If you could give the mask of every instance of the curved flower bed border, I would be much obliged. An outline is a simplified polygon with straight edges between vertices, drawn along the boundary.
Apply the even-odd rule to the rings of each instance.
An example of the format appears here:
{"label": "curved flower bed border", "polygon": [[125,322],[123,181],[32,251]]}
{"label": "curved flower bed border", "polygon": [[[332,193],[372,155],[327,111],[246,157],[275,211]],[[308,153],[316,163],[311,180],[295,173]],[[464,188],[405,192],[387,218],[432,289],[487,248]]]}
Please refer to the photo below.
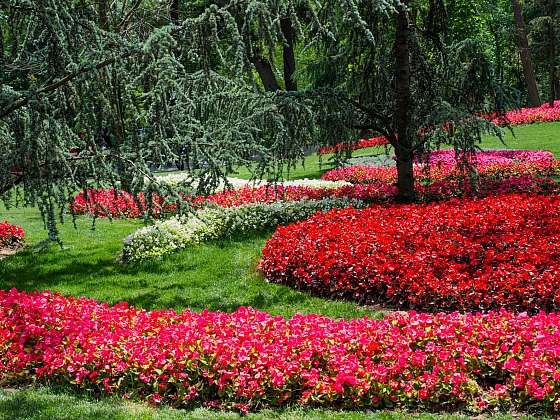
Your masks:
{"label": "curved flower bed border", "polygon": [[516,315],[503,311],[484,314],[444,314],[394,313],[381,320],[360,319],[341,321],[315,315],[297,315],[288,320],[248,308],[240,308],[235,313],[203,312],[146,311],[129,307],[125,302],[112,307],[86,298],[67,298],[48,292],[29,294],[13,290],[0,292],[0,385],[51,384],[87,389],[101,395],[112,395],[180,406],[203,406],[247,411],[269,406],[301,405],[352,408],[376,408],[402,406],[414,408],[470,408],[474,410],[511,405],[518,407],[532,405],[551,410],[558,409],[560,386],[560,318],[558,314]]}
{"label": "curved flower bed border", "polygon": [[349,209],[331,211],[302,222],[279,228],[264,248],[260,267],[268,280],[312,291],[322,296],[388,304],[398,308],[411,308],[427,310],[486,310],[504,307],[519,311],[556,310],[560,308],[560,196],[542,196],[513,194],[476,200],[464,199],[428,205],[376,206],[361,210]]}
{"label": "curved flower bed border", "polygon": [[[557,100],[553,108],[547,103],[535,108],[523,108],[506,112],[504,116],[499,116],[496,114],[490,114],[484,117],[499,126],[512,125],[523,125],[541,122],[551,122],[560,121],[560,100]],[[388,145],[388,140],[384,137],[375,137],[371,139],[362,139],[357,143],[352,145],[352,150],[356,150],[371,147]],[[319,149],[318,154],[324,154],[333,153],[349,149],[348,143],[339,143],[334,146],[328,147],[323,147]]]}

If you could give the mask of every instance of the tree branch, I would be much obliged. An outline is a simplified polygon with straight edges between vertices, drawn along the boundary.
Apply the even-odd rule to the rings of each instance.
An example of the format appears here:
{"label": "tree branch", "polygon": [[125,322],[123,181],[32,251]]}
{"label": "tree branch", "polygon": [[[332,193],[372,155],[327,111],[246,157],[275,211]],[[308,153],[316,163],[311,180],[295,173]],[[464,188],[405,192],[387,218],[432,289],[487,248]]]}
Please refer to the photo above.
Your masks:
{"label": "tree branch", "polygon": [[26,105],[30,102],[31,98],[54,91],[68,83],[81,75],[94,70],[99,70],[112,64],[120,60],[125,59],[135,54],[137,52],[128,52],[116,57],[107,59],[93,66],[82,67],[81,69],[67,75],[61,79],[34,92],[13,102],[11,105],[0,111],[0,118],[3,118],[20,108]]}

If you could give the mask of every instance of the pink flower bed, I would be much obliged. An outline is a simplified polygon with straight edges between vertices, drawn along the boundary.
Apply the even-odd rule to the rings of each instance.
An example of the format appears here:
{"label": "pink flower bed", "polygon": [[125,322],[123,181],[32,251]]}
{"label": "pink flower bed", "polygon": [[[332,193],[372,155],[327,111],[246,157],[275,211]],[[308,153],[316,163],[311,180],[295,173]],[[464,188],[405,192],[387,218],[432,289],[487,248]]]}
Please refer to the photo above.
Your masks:
{"label": "pink flower bed", "polygon": [[560,195],[549,196],[513,194],[481,199],[461,199],[426,205],[379,205],[360,210],[350,208],[333,210],[292,225],[279,227],[264,249],[260,267],[269,281],[283,283],[328,297],[354,299],[362,302],[388,304],[399,309],[403,307],[426,310],[483,310],[505,308],[513,310],[558,310],[560,306]]}
{"label": "pink flower bed", "polygon": [[532,316],[501,311],[484,314],[449,314],[393,313],[382,320],[358,319],[343,322],[316,315],[297,315],[288,320],[248,308],[239,308],[235,313],[203,312],[146,311],[129,307],[125,302],[112,307],[86,298],[67,298],[48,292],[30,293],[0,290],[0,383],[3,387],[30,384],[56,384],[92,390],[99,394],[142,399],[155,403],[168,403],[178,406],[208,406],[246,411],[268,406],[285,406],[291,404],[356,408],[378,408],[387,406],[430,407],[469,407],[479,409],[507,404],[557,409],[560,389],[560,316],[555,313]]}
{"label": "pink flower bed", "polygon": [[25,234],[22,228],[16,225],[12,225],[6,221],[0,223],[0,248],[10,248],[17,247],[23,244],[25,240]]}
{"label": "pink flower bed", "polygon": [[[560,172],[560,161],[554,159],[552,153],[543,151],[503,150],[505,151],[493,151],[479,152],[476,156],[476,161],[471,163],[475,164],[479,175],[486,177],[504,177],[529,175],[534,176],[552,176]],[[420,158],[414,166],[414,173],[417,182],[439,181],[463,177],[463,172],[457,163],[454,151],[441,150],[432,153],[428,158],[430,165],[426,166]],[[345,181],[358,184],[383,182],[388,183],[395,183],[397,179],[397,170],[395,166],[386,167],[382,166],[356,165],[329,171],[322,175],[322,179],[332,181]]]}
{"label": "pink flower bed", "polygon": [[[560,121],[560,100],[557,100],[552,108],[548,103],[536,108],[523,108],[506,112],[504,116],[498,116],[495,113],[484,116],[486,119],[490,120],[496,124],[501,126],[506,125],[522,125],[540,122],[549,122]],[[352,146],[352,150],[356,150],[376,146],[384,146],[388,144],[386,137],[375,137],[371,139],[363,139]],[[339,143],[334,146],[328,147],[323,147],[319,149],[318,154],[336,153],[340,151],[347,150],[349,146],[345,143]]]}

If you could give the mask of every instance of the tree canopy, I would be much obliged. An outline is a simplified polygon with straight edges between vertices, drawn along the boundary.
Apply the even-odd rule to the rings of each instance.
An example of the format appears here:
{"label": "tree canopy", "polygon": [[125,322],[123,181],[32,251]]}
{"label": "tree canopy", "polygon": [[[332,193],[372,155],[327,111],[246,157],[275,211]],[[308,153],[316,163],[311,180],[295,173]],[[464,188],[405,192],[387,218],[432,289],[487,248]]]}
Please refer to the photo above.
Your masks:
{"label": "tree canopy", "polygon": [[[507,28],[514,19],[508,1],[486,0],[472,10],[472,3],[455,0],[210,0],[184,1],[142,0],[128,1],[4,0],[0,6],[0,193],[5,204],[39,205],[52,238],[56,238],[56,216],[64,213],[69,196],[90,186],[111,185],[136,193],[162,192],[152,173],[166,164],[176,164],[190,172],[199,194],[208,192],[238,167],[247,164],[258,178],[281,179],[286,168],[301,160],[309,146],[356,141],[364,132],[386,135],[395,151],[399,173],[399,198],[404,202],[414,200],[413,157],[443,143],[471,153],[485,131],[500,135],[498,129],[479,115],[519,104],[525,95],[519,63],[508,54],[518,48]],[[526,6],[549,13],[544,21],[531,12],[531,34],[546,29],[550,39],[545,53],[535,44],[535,52],[546,58],[551,98],[558,97],[556,70],[558,52],[551,45],[558,35],[550,17],[557,9],[536,0]],[[538,76],[545,71],[536,59]]]}

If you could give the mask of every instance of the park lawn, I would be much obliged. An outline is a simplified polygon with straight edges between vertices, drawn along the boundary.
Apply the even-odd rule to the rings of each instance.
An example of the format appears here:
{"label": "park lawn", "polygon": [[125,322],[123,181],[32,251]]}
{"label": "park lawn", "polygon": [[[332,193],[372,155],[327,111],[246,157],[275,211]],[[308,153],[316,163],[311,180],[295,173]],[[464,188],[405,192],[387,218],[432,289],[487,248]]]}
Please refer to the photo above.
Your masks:
{"label": "park lawn", "polygon": [[64,246],[62,250],[56,243],[38,252],[37,247],[46,235],[39,213],[34,209],[13,209],[8,211],[2,210],[0,218],[23,227],[28,237],[28,247],[23,251],[9,258],[0,261],[0,289],[16,288],[20,290],[50,290],[73,296],[85,296],[114,304],[122,300],[147,309],[191,309],[199,312],[206,308],[231,312],[242,306],[248,306],[277,315],[289,317],[297,313],[316,313],[337,318],[353,318],[367,315],[377,316],[376,312],[350,302],[329,301],[308,295],[285,286],[267,283],[257,271],[256,267],[261,251],[270,232],[239,239],[207,243],[170,256],[162,261],[150,262],[139,266],[129,267],[117,264],[115,260],[122,247],[122,239],[143,224],[138,220],[97,220],[95,231],[91,229],[91,218],[81,217],[77,219],[78,230],[74,229],[69,217],[60,228]]}
{"label": "park lawn", "polygon": [[[82,217],[77,219],[78,230],[74,229],[69,217],[61,228],[64,249],[54,244],[39,251],[38,246],[46,236],[41,217],[36,209],[5,209],[0,206],[0,219],[22,226],[26,232],[29,246],[23,251],[0,262],[0,289],[16,288],[20,290],[50,290],[73,296],[87,296],[113,304],[119,301],[127,301],[133,305],[150,309],[174,308],[178,309],[235,311],[239,306],[249,306],[277,315],[289,317],[297,313],[316,313],[336,318],[381,317],[382,312],[352,303],[320,299],[284,286],[267,283],[255,269],[269,231],[249,237],[205,244],[170,256],[162,261],[149,263],[134,267],[121,266],[115,262],[124,237],[142,225],[140,220],[98,220],[93,231],[90,218]],[[146,405],[113,399],[97,401],[68,392],[39,388],[18,390],[0,390],[0,419],[101,418],[121,419],[136,418],[144,419],[237,418],[236,414],[214,412],[202,409],[186,411],[167,408],[154,409]],[[368,414],[360,412],[341,413],[330,410],[292,409],[268,411],[248,417],[288,419],[310,418],[375,419],[402,419],[406,418],[433,419],[445,418],[456,419],[465,417],[423,414],[397,413],[384,411]],[[519,127],[515,129],[516,139],[508,135],[506,142],[508,147],[551,150],[560,158],[560,122]],[[325,168],[320,168],[318,156],[308,156],[306,163],[291,174],[293,178],[318,177]],[[365,156],[380,153],[380,148],[356,151],[355,156]],[[486,139],[483,146],[490,148],[502,147],[497,140]],[[513,418],[508,416],[500,416],[496,419]]]}

